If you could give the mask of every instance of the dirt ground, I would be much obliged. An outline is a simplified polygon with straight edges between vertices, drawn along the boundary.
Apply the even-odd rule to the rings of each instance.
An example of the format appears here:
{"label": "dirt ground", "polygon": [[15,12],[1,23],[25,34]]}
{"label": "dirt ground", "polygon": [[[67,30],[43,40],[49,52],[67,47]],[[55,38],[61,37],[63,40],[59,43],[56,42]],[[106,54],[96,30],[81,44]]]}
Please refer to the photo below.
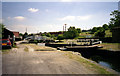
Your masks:
{"label": "dirt ground", "polygon": [[[89,67],[87,69],[84,65],[77,61],[69,58],[69,57],[65,55],[65,52],[57,51],[57,49],[51,50],[49,51],[48,52],[48,48],[50,49],[50,47],[43,47],[46,48],[47,48],[47,51],[43,50],[41,51],[35,51],[35,46],[37,45],[31,45],[33,46],[25,44],[20,44],[19,43],[18,48],[14,48],[8,53],[3,54],[2,61],[3,66],[2,71],[3,69],[3,74],[99,74],[99,73],[93,70],[90,70]],[[41,48],[43,49],[42,46]]]}

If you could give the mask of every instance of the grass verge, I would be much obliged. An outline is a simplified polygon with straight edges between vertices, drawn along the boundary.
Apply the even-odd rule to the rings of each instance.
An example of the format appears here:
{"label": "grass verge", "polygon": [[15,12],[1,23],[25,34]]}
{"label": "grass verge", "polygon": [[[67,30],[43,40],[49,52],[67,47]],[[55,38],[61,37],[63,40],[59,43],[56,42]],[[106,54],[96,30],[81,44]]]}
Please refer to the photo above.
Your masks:
{"label": "grass verge", "polygon": [[98,44],[104,47],[100,49],[109,50],[114,50],[112,51],[116,50],[114,51],[120,51],[120,43],[101,43],[103,44]]}
{"label": "grass verge", "polygon": [[73,59],[79,62],[87,68],[95,72],[95,73],[102,74],[112,74],[112,72],[106,71],[108,70],[98,65],[94,62],[90,62],[89,60],[83,58],[79,55],[75,55],[71,52],[68,52],[64,54],[69,57],[71,59]]}
{"label": "grass verge", "polygon": [[9,53],[11,49],[2,49],[1,52],[2,50],[2,54],[8,54]]}

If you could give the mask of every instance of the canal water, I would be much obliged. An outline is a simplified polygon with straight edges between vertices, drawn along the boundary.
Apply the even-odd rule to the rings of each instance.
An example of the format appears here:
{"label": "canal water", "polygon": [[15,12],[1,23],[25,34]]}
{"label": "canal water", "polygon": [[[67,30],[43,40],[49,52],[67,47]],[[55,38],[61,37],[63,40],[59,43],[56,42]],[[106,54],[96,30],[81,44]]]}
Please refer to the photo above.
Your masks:
{"label": "canal water", "polygon": [[94,56],[90,56],[89,59],[90,59],[97,62],[99,64],[103,66],[114,70],[120,73],[120,62],[119,58],[105,58],[101,56],[96,55]]}

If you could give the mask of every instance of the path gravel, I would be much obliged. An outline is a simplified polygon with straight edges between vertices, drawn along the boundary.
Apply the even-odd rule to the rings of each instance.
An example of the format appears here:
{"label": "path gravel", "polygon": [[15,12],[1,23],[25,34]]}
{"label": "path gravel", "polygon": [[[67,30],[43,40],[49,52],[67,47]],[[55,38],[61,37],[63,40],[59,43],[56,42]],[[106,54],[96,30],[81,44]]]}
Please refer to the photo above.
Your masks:
{"label": "path gravel", "polygon": [[[20,48],[13,48],[9,53],[5,54],[3,54],[3,74],[94,74],[96,73],[86,68],[78,62],[74,60],[70,59],[66,56],[65,56],[63,52],[57,51],[33,51],[35,50],[31,47],[27,45],[19,44],[18,47]],[[27,47],[29,51],[25,51],[23,50]]]}

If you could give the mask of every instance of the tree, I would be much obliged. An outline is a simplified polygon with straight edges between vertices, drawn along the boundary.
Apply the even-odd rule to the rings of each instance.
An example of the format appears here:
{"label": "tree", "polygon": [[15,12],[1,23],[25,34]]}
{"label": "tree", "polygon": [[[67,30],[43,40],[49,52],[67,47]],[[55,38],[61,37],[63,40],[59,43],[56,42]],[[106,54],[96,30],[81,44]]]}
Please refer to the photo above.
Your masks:
{"label": "tree", "polygon": [[115,10],[110,14],[112,17],[110,20],[109,24],[109,28],[112,29],[114,27],[118,27],[119,26],[120,28],[120,11],[116,10]]}
{"label": "tree", "polygon": [[28,33],[26,31],[23,36],[23,39],[27,37],[28,35]]}
{"label": "tree", "polygon": [[4,33],[3,35],[4,31],[5,25],[0,23],[0,30],[1,28],[0,33],[0,38],[4,37]]}
{"label": "tree", "polygon": [[70,27],[67,32],[66,31],[63,35],[64,38],[68,39],[72,39],[79,36],[78,30],[74,27]]}
{"label": "tree", "polygon": [[21,33],[18,35],[23,36],[23,34]]}
{"label": "tree", "polygon": [[105,37],[105,30],[98,30],[95,34],[96,37]]}
{"label": "tree", "polygon": [[44,33],[40,35],[42,36],[47,36],[44,34]]}
{"label": "tree", "polygon": [[72,27],[68,28],[68,31],[74,31],[75,29],[75,27]]}
{"label": "tree", "polygon": [[103,27],[106,31],[107,30],[109,29],[109,26],[106,24],[104,24]]}
{"label": "tree", "polygon": [[105,30],[103,27],[97,27],[97,31],[98,31],[101,30],[99,31]]}
{"label": "tree", "polygon": [[29,34],[29,36],[33,36],[35,34]]}
{"label": "tree", "polygon": [[2,29],[2,33],[5,27],[5,25],[0,23],[0,28]]}
{"label": "tree", "polygon": [[28,33],[26,31],[24,35],[28,35]]}
{"label": "tree", "polygon": [[52,33],[51,38],[55,37],[54,33],[53,35]]}
{"label": "tree", "polygon": [[97,31],[97,27],[94,27],[91,29],[92,33],[98,32]]}
{"label": "tree", "polygon": [[57,38],[57,40],[62,40],[63,39],[63,35],[61,34],[59,34]]}
{"label": "tree", "polygon": [[49,33],[46,34],[47,37],[51,37],[51,34]]}
{"label": "tree", "polygon": [[80,28],[75,29],[79,32],[77,33],[81,33],[82,32]]}

